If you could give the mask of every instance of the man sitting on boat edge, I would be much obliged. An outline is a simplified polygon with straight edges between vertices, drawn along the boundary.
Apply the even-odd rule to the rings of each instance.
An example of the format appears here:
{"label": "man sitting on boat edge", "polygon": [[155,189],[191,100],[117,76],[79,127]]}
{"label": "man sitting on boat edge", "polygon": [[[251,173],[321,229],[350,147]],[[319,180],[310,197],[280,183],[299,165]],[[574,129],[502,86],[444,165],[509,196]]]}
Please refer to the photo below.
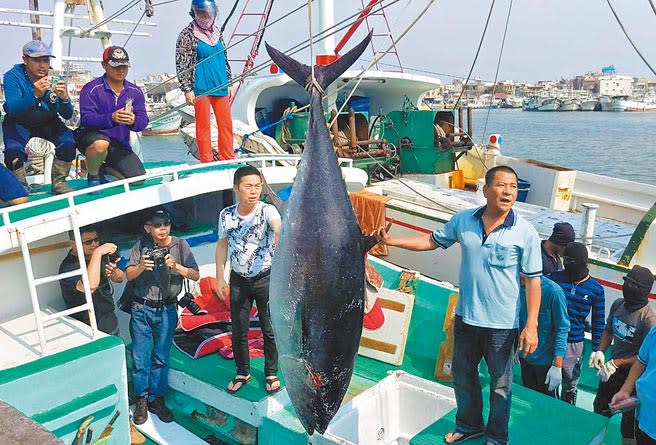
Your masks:
{"label": "man sitting on boat edge", "polygon": [[130,64],[128,54],[124,48],[117,46],[110,46],[103,51],[102,64],[105,74],[87,83],[80,92],[80,127],[76,132],[76,142],[79,151],[86,156],[88,173],[87,182],[88,187],[96,186],[106,182],[103,173],[108,173],[120,179],[145,175],[145,170],[139,157],[134,153],[130,144],[130,131],[140,132],[147,127],[149,120],[146,112],[144,95],[141,89],[126,79]]}
{"label": "man sitting on boat edge", "polygon": [[54,57],[45,43],[39,40],[33,40],[23,45],[23,63],[14,65],[3,77],[5,100],[4,108],[6,115],[2,125],[3,136],[5,147],[5,165],[16,175],[23,186],[27,187],[25,163],[29,159],[24,147],[32,137],[40,137],[55,144],[55,157],[53,163],[51,177],[53,195],[71,192],[70,188],[65,181],[70,172],[71,163],[75,156],[75,143],[72,131],[68,129],[62,120],[70,118],[73,114],[73,108],[64,81],[57,77],[49,78],[50,58]]}

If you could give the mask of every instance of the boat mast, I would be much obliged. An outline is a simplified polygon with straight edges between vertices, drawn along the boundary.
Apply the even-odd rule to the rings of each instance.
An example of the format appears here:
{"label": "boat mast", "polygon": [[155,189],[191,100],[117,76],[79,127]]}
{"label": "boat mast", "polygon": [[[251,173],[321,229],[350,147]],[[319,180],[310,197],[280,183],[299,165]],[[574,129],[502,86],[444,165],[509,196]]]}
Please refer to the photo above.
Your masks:
{"label": "boat mast", "polygon": [[335,41],[334,34],[328,31],[330,29],[334,26],[335,20],[334,0],[318,2],[319,6],[319,11],[318,22],[319,28],[316,35],[322,36],[325,31],[327,35],[324,39],[318,42],[317,54],[315,58],[316,64],[321,65],[326,65],[336,60],[337,58],[335,51]]}
{"label": "boat mast", "polygon": [[[34,27],[32,30],[32,40],[41,40],[41,32],[40,28]],[[38,11],[39,9],[38,0],[29,0],[29,9],[32,11]],[[30,23],[40,25],[40,19],[39,15],[33,14],[35,15],[30,15]]]}

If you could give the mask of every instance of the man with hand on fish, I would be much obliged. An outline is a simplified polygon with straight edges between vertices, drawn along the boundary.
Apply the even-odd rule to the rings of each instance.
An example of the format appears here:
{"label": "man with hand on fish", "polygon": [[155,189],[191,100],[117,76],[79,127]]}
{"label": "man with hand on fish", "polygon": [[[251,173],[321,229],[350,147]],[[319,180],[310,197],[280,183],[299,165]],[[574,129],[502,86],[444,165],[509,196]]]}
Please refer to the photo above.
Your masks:
{"label": "man with hand on fish", "polygon": [[[541,295],[542,258],[538,234],[531,224],[512,210],[518,191],[518,178],[516,172],[508,166],[495,166],[486,173],[483,191],[487,204],[483,207],[461,211],[441,228],[429,234],[402,238],[393,238],[382,228],[378,233],[379,241],[391,246],[420,251],[447,248],[457,242],[462,248],[462,260],[460,270],[460,296],[457,307],[454,332],[453,375],[457,406],[456,427],[444,436],[445,443],[452,444],[485,435],[487,445],[506,445],[508,441],[508,425],[511,405],[512,371],[515,345],[519,339],[519,348],[526,357],[537,349],[538,341],[537,326]],[[486,426],[482,414],[482,396],[478,368],[481,358],[485,359],[490,377],[490,413]],[[520,298],[519,272],[525,276],[527,322],[518,337]]]}
{"label": "man with hand on fish", "polygon": [[[216,293],[222,301],[229,301],[232,323],[232,342],[237,374],[229,383],[227,389],[229,393],[236,393],[251,379],[250,370],[250,360],[248,344],[249,321],[252,304],[256,303],[264,341],[265,365],[264,369],[266,391],[271,394],[276,392],[281,388],[277,375],[278,355],[269,312],[269,293],[270,271],[274,249],[278,241],[281,225],[281,216],[274,206],[260,201],[263,180],[259,170],[251,166],[243,166],[235,172],[233,189],[238,199],[238,203],[222,210],[219,216],[218,227],[218,239],[216,249],[216,272],[217,284]],[[230,260],[230,285],[224,280],[225,266],[228,256]]]}

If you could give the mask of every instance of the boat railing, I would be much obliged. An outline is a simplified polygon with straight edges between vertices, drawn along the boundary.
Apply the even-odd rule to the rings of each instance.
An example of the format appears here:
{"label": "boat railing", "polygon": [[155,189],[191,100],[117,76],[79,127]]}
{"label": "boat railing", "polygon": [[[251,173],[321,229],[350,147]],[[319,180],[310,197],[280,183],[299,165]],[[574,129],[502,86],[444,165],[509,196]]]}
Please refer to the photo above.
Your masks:
{"label": "boat railing", "polygon": [[[61,201],[66,200],[69,209],[74,209],[76,205],[75,198],[95,192],[122,187],[124,192],[130,192],[132,187],[138,186],[147,180],[165,178],[167,183],[174,182],[194,172],[204,172],[208,170],[222,169],[229,165],[250,164],[260,168],[275,167],[277,162],[281,161],[299,163],[301,155],[290,154],[286,155],[275,155],[248,155],[232,160],[218,161],[209,163],[189,165],[185,164],[164,167],[140,176],[122,179],[93,187],[75,190],[64,195],[58,195],[15,206],[0,209],[4,226],[8,227],[15,222],[11,219],[12,213],[30,208]],[[353,160],[346,158],[338,158],[341,167],[353,167]],[[102,200],[102,194],[96,198]]]}

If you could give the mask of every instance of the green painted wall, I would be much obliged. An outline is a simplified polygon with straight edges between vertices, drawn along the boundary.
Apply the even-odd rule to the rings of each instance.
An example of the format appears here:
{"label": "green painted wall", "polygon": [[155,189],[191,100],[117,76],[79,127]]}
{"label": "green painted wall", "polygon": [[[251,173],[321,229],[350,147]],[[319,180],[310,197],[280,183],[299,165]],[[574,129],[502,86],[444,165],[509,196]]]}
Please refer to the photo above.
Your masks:
{"label": "green painted wall", "polygon": [[124,445],[129,444],[128,410],[125,353],[124,345],[118,337],[107,336],[78,347],[50,355],[20,366],[0,371],[0,398],[34,420],[39,422],[67,444],[72,442],[79,425],[88,416],[95,416],[90,426],[94,429],[94,440],[97,439],[117,409],[122,412],[114,425],[113,435],[103,444],[110,445]]}

